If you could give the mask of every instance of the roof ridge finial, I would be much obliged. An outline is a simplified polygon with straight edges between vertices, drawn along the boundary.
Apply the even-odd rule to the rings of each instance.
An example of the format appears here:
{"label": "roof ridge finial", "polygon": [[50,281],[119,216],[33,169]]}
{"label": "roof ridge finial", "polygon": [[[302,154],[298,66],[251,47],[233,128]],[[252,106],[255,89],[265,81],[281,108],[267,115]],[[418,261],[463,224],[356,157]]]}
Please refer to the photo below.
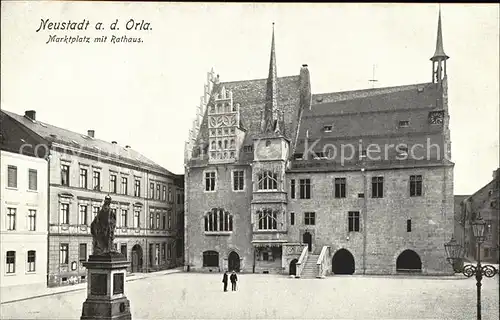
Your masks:
{"label": "roof ridge finial", "polygon": [[439,3],[438,19],[437,34],[436,43],[436,47],[435,52],[431,60],[438,60],[442,58],[446,59],[445,60],[449,58],[445,53],[444,51],[443,42],[442,28],[441,11],[441,6]]}

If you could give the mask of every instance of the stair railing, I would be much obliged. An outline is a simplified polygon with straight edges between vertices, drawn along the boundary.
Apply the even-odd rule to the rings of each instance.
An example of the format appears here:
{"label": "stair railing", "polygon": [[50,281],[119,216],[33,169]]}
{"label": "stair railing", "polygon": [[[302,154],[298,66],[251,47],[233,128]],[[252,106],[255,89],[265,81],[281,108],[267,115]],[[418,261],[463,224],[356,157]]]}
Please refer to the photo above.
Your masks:
{"label": "stair railing", "polygon": [[330,247],[328,246],[323,246],[319,256],[316,264],[317,266],[318,273],[317,274],[317,278],[325,278],[326,275],[329,269],[330,259]]}
{"label": "stair railing", "polygon": [[301,254],[297,263],[296,264],[296,278],[300,278],[304,267],[308,257],[308,245],[304,246]]}

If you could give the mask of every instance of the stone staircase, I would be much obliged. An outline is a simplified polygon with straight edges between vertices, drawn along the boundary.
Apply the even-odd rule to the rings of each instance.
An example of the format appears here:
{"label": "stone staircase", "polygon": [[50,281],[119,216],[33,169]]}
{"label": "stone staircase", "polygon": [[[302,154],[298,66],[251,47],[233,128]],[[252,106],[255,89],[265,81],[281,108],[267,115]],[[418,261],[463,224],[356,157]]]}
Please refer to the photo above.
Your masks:
{"label": "stone staircase", "polygon": [[301,278],[316,278],[318,274],[318,270],[316,264],[319,257],[319,254],[309,254],[308,257],[301,274]]}

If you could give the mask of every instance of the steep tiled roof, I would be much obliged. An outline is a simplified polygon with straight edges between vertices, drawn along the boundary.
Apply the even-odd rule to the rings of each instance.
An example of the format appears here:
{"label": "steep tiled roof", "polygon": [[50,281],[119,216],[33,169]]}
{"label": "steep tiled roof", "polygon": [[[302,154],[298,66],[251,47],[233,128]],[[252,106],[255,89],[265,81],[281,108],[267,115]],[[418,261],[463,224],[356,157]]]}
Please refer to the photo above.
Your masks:
{"label": "steep tiled roof", "polygon": [[29,156],[46,157],[45,149],[41,148],[36,149],[38,153],[36,156],[35,153],[35,148],[23,147],[25,145],[35,146],[46,142],[38,136],[2,112],[0,112],[0,149],[6,151],[17,153]]}
{"label": "steep tiled roof", "polygon": [[172,176],[176,176],[161,166],[155,163],[138,152],[130,148],[125,148],[116,144],[90,137],[84,134],[77,133],[38,121],[34,121],[23,116],[8,111],[2,110],[0,113],[4,113],[49,142],[62,144],[76,149],[80,148],[94,155],[98,155],[115,159],[131,165],[147,168],[161,174]]}

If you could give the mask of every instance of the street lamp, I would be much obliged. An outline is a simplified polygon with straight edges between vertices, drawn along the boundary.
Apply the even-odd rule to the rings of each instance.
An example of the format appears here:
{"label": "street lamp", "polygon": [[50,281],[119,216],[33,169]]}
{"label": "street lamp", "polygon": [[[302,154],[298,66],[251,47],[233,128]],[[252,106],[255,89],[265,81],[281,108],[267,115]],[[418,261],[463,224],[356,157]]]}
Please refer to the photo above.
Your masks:
{"label": "street lamp", "polygon": [[[468,265],[462,268],[459,272],[461,272],[467,277],[471,277],[475,275],[477,282],[476,284],[477,288],[477,319],[481,320],[481,283],[483,275],[490,278],[495,276],[498,272],[498,269],[491,265],[481,265],[481,253],[480,248],[481,244],[484,240],[485,221],[479,216],[470,224],[472,225],[473,233],[477,243],[477,265]],[[452,265],[455,271],[456,262],[462,259],[464,251],[461,245],[452,237],[450,241],[444,245],[447,257],[447,261]]]}

